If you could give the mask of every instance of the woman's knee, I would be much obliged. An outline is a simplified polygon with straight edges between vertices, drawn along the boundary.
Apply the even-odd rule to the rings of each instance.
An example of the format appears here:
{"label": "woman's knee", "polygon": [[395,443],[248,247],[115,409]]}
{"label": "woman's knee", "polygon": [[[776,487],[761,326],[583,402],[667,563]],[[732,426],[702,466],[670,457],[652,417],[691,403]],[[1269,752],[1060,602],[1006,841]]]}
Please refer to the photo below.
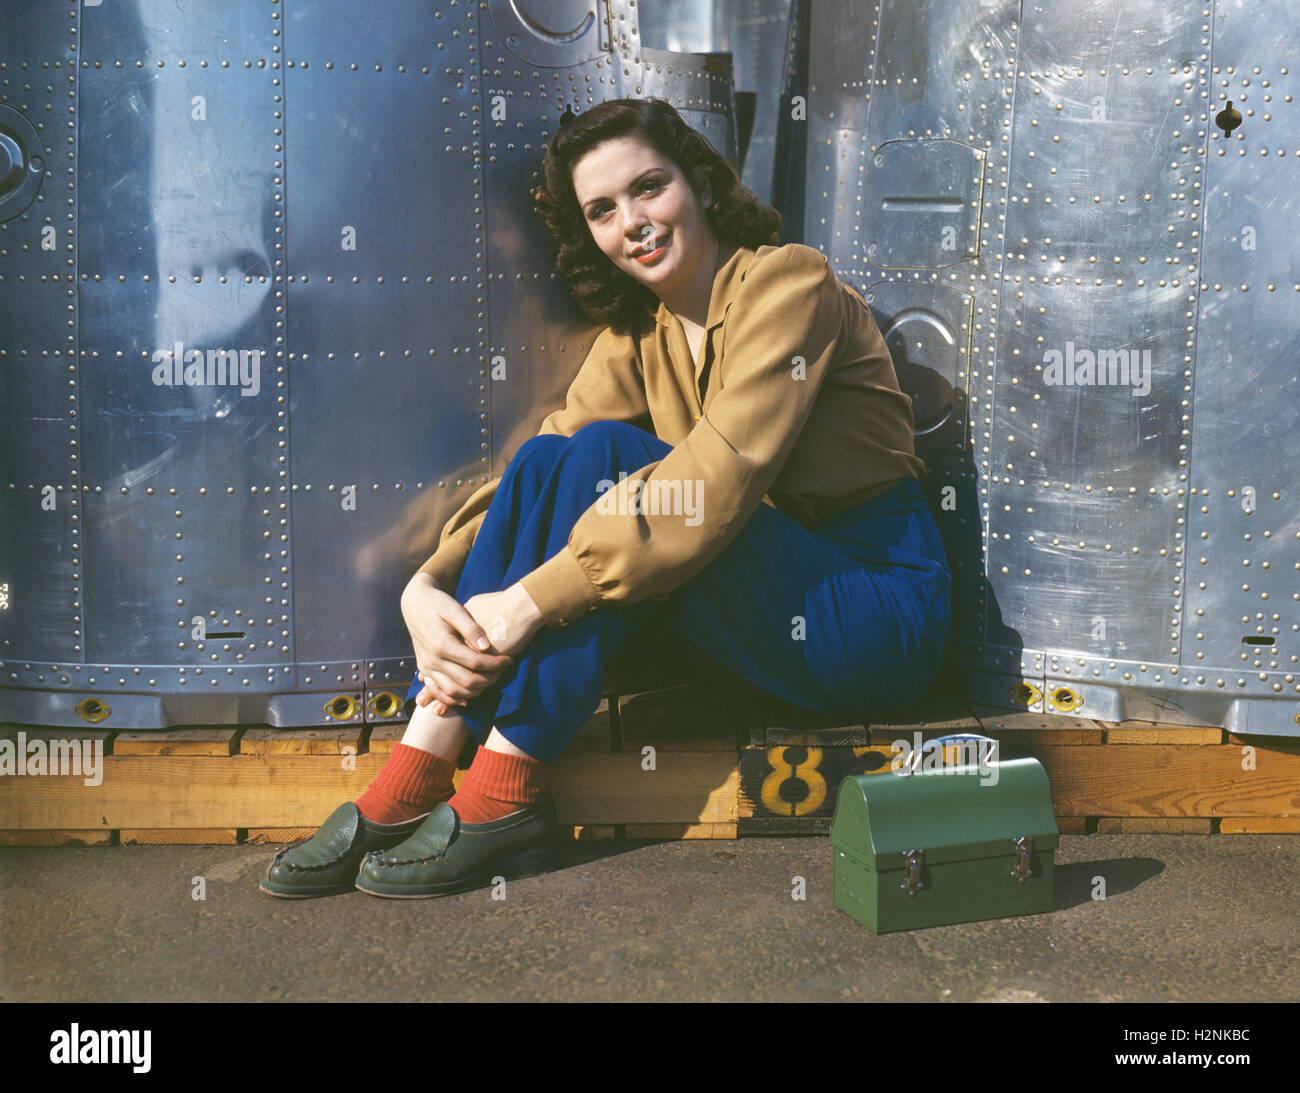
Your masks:
{"label": "woman's knee", "polygon": [[600,420],[588,424],[577,430],[569,440],[568,451],[583,454],[594,453],[605,454],[612,450],[626,450],[629,446],[637,453],[656,450],[661,447],[671,451],[671,446],[636,426],[618,421]]}
{"label": "woman's knee", "polygon": [[517,472],[526,464],[535,464],[539,462],[548,468],[556,463],[564,451],[568,438],[555,434],[546,434],[532,436],[518,448],[511,460],[507,470]]}
{"label": "woman's knee", "polygon": [[514,457],[515,460],[521,460],[540,453],[549,452],[558,453],[563,450],[568,438],[558,434],[545,434],[533,436],[523,443],[517,451]]}

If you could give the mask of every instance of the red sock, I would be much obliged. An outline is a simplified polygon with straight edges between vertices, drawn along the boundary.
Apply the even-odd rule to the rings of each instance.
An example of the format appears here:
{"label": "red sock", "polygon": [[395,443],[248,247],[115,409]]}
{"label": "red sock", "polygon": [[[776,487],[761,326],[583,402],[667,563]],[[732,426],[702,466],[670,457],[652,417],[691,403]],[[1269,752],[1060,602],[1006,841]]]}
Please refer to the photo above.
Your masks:
{"label": "red sock", "polygon": [[526,756],[516,756],[479,747],[469,769],[459,788],[449,802],[462,821],[468,823],[485,823],[505,816],[537,801],[547,789],[550,765]]}
{"label": "red sock", "polygon": [[356,803],[363,816],[374,823],[390,824],[408,821],[432,810],[435,806],[453,795],[453,777],[456,767],[455,762],[398,742],[378,775]]}

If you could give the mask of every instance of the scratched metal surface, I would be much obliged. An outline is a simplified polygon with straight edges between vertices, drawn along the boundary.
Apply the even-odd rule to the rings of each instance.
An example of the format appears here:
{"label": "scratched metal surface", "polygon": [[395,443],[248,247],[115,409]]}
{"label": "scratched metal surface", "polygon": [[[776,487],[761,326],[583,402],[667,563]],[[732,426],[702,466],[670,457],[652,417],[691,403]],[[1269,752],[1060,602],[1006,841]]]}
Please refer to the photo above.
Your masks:
{"label": "scratched metal surface", "polygon": [[[326,724],[396,718],[414,668],[397,598],[446,521],[478,484],[499,473],[546,412],[560,405],[594,332],[550,272],[550,249],[528,205],[542,150],[563,111],[626,95],[664,95],[739,166],[729,59],[640,48],[635,0],[405,0],[365,12],[343,0],[264,0],[218,5],[192,0],[74,1],[0,6],[0,720],[56,725],[114,725],[157,727],[186,723]],[[185,362],[197,349],[204,368],[178,384],[166,354]]]}
{"label": "scratched metal surface", "polygon": [[[827,252],[840,277],[864,293],[889,341],[903,386],[913,394],[929,495],[954,562],[956,613],[950,651],[976,700],[1056,714],[1225,726],[1240,732],[1300,734],[1300,511],[1296,506],[1297,364],[1294,346],[1300,315],[1300,103],[1300,3],[1230,0],[1195,5],[1099,0],[1080,6],[1009,0],[847,0],[813,5],[804,241]],[[1231,100],[1242,121],[1234,130],[1215,123]]]}
{"label": "scratched metal surface", "polygon": [[[802,233],[871,302],[915,405],[928,490],[955,565],[956,620],[950,650],[975,699],[1055,713],[1224,725],[1242,732],[1299,733],[1295,482],[1297,258],[1297,2],[1225,0],[1172,13],[1157,3],[879,2],[716,4],[712,49],[733,51],[737,78],[718,54],[643,48],[633,0],[498,0],[395,4],[360,21],[342,0],[202,4],[194,0],[58,1],[0,9],[0,718],[32,723],[84,725],[88,698],[113,709],[107,725],[245,722],[304,725],[398,716],[381,698],[402,691],[413,670],[396,595],[463,497],[503,465],[567,388],[593,333],[554,282],[526,192],[559,109],[627,94],[664,94],[734,158],[734,92],[766,79],[809,92]],[[178,345],[239,369],[224,382],[166,384],[165,354]],[[1054,383],[1086,358],[1136,352],[1140,383]],[[809,20],[809,70],[791,80],[797,36],[779,24],[802,9]],[[761,93],[752,149],[782,146]],[[1230,135],[1213,122],[1231,98],[1243,117]]]}

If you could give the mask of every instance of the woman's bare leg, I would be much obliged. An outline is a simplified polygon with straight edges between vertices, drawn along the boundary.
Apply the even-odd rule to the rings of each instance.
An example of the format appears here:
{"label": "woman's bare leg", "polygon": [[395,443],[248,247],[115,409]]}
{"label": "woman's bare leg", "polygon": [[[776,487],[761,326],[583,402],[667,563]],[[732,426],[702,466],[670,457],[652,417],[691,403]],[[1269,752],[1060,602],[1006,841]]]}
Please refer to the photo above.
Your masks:
{"label": "woman's bare leg", "polygon": [[[463,719],[456,715],[436,715],[431,706],[416,706],[402,739],[402,743],[453,761],[459,757],[469,737],[469,731]],[[494,726],[484,746],[489,750],[511,755],[533,758],[509,742]]]}
{"label": "woman's bare leg", "polygon": [[421,706],[417,704],[411,716],[401,742],[406,745],[454,762],[458,759],[469,738],[469,730],[464,720],[456,715],[439,715],[434,713],[432,704]]}
{"label": "woman's bare leg", "polygon": [[494,725],[484,746],[488,750],[525,758],[535,758],[508,741]]}

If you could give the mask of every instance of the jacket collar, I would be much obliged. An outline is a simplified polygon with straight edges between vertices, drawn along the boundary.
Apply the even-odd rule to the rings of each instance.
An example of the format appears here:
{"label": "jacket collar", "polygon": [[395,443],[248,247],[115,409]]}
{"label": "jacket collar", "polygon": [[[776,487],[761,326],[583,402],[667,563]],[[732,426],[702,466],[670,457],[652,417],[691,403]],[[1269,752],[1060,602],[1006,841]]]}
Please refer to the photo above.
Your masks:
{"label": "jacket collar", "polygon": [[[720,241],[717,259],[717,266],[711,292],[706,324],[706,333],[721,323],[754,254],[754,250],[732,243]],[[677,318],[669,310],[665,303],[661,301],[655,314],[656,327],[669,326]]]}

